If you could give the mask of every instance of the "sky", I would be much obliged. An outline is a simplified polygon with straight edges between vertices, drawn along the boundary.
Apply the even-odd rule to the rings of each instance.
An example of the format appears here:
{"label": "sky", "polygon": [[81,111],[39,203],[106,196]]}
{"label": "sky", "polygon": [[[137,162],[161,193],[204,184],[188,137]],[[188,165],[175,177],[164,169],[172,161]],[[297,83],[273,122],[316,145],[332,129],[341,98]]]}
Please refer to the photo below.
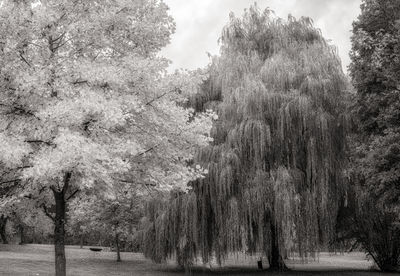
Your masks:
{"label": "sky", "polygon": [[[173,35],[170,44],[162,50],[161,55],[173,61],[169,69],[172,71],[179,68],[194,69],[205,66],[210,62],[207,53],[214,55],[219,53],[218,39],[224,25],[228,24],[229,14],[232,11],[237,17],[242,15],[245,8],[249,8],[256,0],[163,0],[170,8],[170,13],[175,20],[176,24],[176,31]],[[257,5],[262,9],[268,7],[274,11],[276,15],[286,19],[289,13],[297,18],[304,16],[308,16],[314,21],[314,25],[321,30],[324,37],[330,40],[332,44],[336,45],[338,48],[344,71],[347,72],[347,66],[350,62],[349,53],[351,46],[350,40],[352,23],[360,13],[360,8],[361,0],[257,0]]]}

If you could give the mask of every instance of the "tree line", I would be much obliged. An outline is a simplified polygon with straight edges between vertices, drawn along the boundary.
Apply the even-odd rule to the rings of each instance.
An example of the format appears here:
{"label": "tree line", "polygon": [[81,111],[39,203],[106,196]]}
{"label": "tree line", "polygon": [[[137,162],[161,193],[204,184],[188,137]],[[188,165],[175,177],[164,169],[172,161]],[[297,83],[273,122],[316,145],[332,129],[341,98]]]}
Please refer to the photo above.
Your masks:
{"label": "tree line", "polygon": [[262,11],[254,4],[240,17],[232,15],[221,33],[219,55],[211,57],[207,68],[192,71],[182,70],[167,74],[168,61],[159,56],[160,49],[169,43],[176,26],[163,1],[114,0],[110,1],[2,1],[0,8],[0,146],[1,238],[6,241],[6,224],[9,219],[19,228],[22,243],[25,229],[34,229],[41,233],[51,230],[55,248],[55,275],[66,275],[65,244],[69,237],[75,242],[93,241],[93,233],[116,246],[118,261],[121,243],[130,243],[158,263],[172,257],[183,267],[191,266],[199,256],[205,263],[215,256],[220,265],[230,252],[260,253],[267,257],[271,270],[286,270],[285,258],[293,252],[306,259],[322,250],[340,247],[365,249],[382,271],[397,271],[400,261],[400,212],[399,208],[400,120],[400,3],[395,0],[363,0],[361,14],[353,25],[350,77],[345,75],[336,48],[327,41],[309,18],[278,19],[269,8]]}

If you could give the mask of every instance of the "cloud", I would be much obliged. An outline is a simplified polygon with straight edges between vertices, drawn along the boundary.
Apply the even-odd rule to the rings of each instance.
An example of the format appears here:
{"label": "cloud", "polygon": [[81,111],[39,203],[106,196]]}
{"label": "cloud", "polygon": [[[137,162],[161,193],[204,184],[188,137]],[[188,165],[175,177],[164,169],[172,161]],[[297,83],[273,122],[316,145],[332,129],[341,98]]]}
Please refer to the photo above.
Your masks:
{"label": "cloud", "polygon": [[[238,16],[242,15],[243,10],[253,4],[255,0],[164,0],[170,8],[170,14],[174,17],[177,27],[176,32],[172,37],[171,44],[162,50],[162,55],[168,58],[173,62],[170,69],[183,68],[193,69],[207,65],[209,61],[206,53],[217,54],[220,49],[217,42],[223,27],[228,21],[229,13],[233,12]],[[263,9],[269,6],[279,17],[286,18],[289,13],[296,17],[307,16],[312,18],[316,27],[320,28],[325,38],[331,39],[332,43],[338,46],[338,47],[344,70],[350,62],[348,54],[351,48],[350,39],[352,23],[359,14],[359,7],[361,0],[261,0],[256,4]]]}

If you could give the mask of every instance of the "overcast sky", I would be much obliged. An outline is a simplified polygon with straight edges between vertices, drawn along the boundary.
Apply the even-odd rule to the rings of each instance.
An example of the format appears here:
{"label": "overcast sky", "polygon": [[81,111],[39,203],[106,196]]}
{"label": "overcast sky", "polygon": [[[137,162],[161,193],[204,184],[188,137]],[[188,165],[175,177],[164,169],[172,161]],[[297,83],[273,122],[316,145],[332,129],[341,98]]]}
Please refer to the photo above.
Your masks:
{"label": "overcast sky", "polygon": [[[162,51],[162,55],[168,58],[172,61],[171,70],[182,68],[193,69],[207,65],[209,61],[206,53],[219,54],[219,47],[217,41],[224,25],[228,22],[229,14],[232,10],[236,16],[241,16],[244,9],[249,7],[256,1],[252,0],[163,0],[170,8],[170,14],[174,17],[176,24],[176,31],[172,38],[171,43]],[[361,0],[258,0],[257,3],[259,7],[263,9],[267,7],[271,8],[278,16],[286,19],[289,13],[297,18],[301,16],[307,16],[312,18],[316,27],[320,28],[325,38],[332,40],[332,43],[338,46],[338,47],[344,70],[349,63],[350,38],[352,23],[359,14]]]}

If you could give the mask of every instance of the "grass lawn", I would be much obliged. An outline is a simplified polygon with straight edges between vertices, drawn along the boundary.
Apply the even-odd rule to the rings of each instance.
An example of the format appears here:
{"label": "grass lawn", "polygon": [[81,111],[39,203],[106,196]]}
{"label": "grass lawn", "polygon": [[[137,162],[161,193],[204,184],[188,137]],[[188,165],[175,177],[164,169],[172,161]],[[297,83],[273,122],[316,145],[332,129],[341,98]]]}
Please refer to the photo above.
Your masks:
{"label": "grass lawn", "polygon": [[[173,264],[157,265],[146,259],[140,254],[136,253],[122,253],[122,258],[123,262],[119,263],[115,262],[115,252],[105,252],[95,253],[89,250],[88,247],[81,248],[74,246],[67,246],[66,252],[67,258],[67,275],[98,276],[129,275],[136,276],[185,275],[184,272],[176,270]],[[0,275],[53,275],[54,264],[53,247],[49,245],[0,245]],[[288,261],[289,267],[297,271],[288,272],[283,274],[288,275],[343,275],[350,276],[355,275],[360,276],[399,275],[397,274],[386,274],[368,271],[372,263],[366,260],[363,254],[359,253],[355,253],[342,255],[331,255],[323,253],[319,257],[319,262],[313,261],[306,264],[293,260]],[[227,260],[225,267],[221,269],[216,265],[212,263],[211,268],[199,267],[190,272],[191,275],[236,275],[240,276],[268,274],[272,276],[277,274],[256,270],[256,257],[237,257],[233,256]]]}

